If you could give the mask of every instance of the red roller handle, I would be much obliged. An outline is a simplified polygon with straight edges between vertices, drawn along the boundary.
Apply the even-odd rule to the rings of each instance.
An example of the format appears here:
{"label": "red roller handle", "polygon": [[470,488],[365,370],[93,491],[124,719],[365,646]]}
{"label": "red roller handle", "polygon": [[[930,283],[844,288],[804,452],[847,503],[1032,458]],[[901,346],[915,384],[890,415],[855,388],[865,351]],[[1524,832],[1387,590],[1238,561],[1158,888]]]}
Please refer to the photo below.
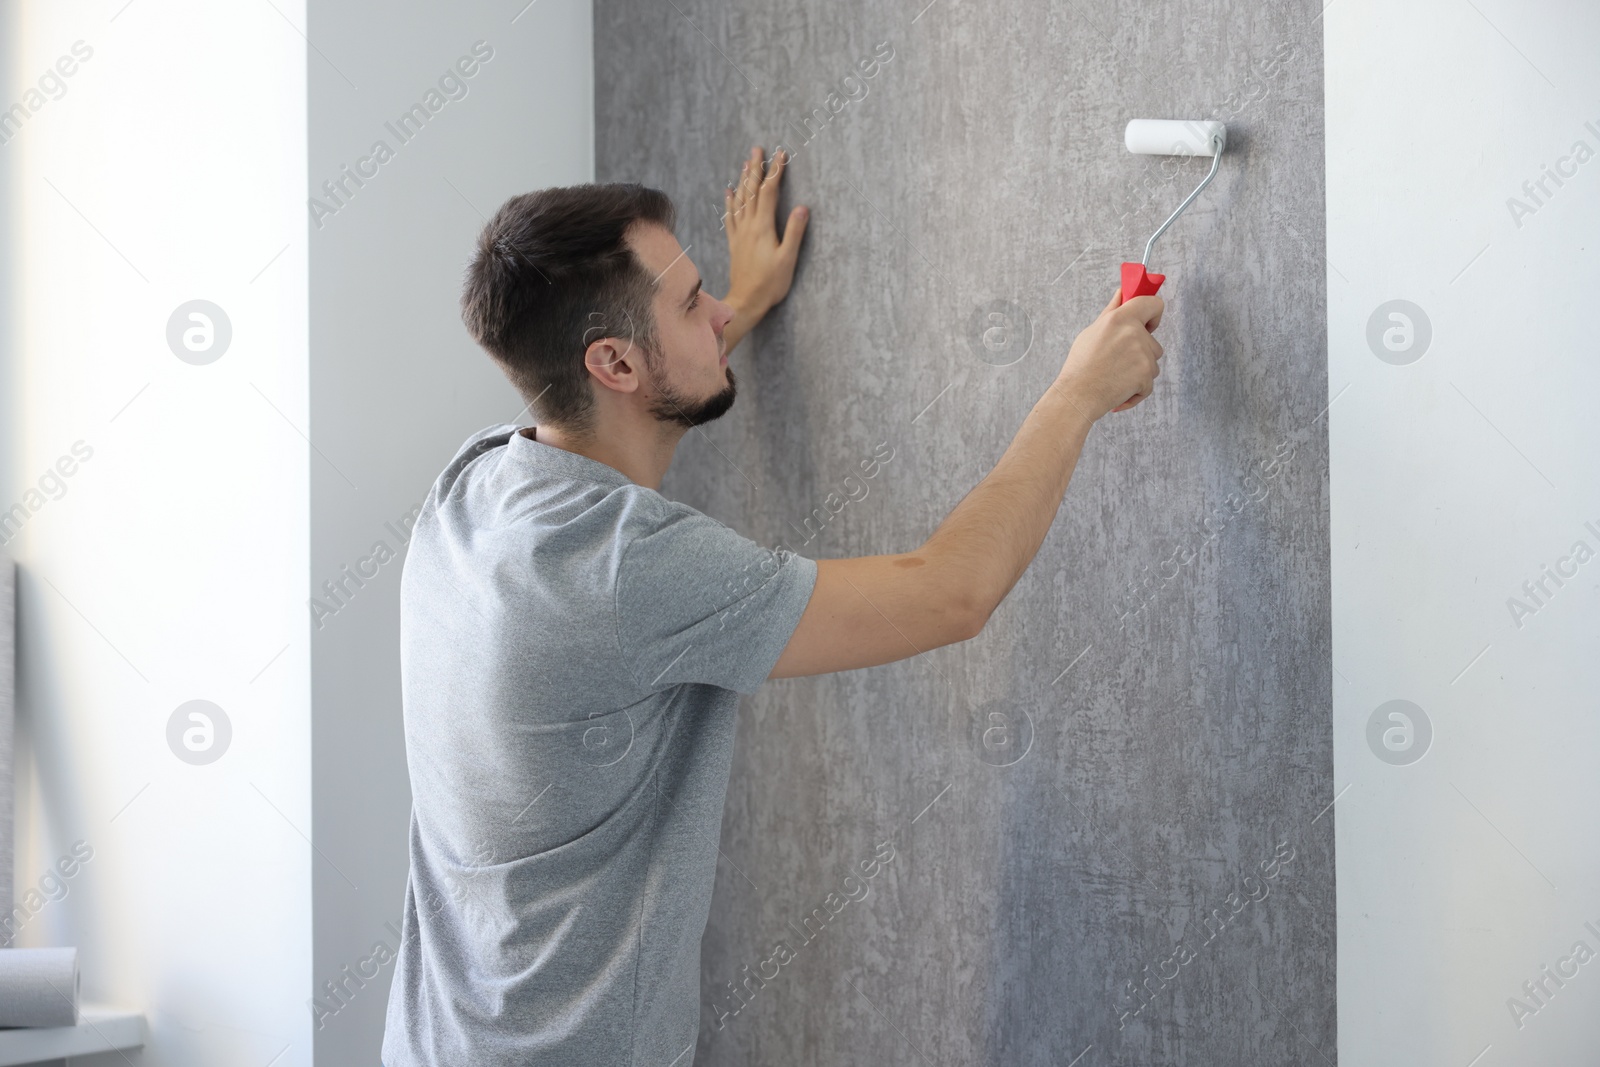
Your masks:
{"label": "red roller handle", "polygon": [[1156,295],[1165,279],[1165,275],[1149,273],[1142,263],[1122,263],[1121,268],[1121,293],[1124,301],[1137,296]]}

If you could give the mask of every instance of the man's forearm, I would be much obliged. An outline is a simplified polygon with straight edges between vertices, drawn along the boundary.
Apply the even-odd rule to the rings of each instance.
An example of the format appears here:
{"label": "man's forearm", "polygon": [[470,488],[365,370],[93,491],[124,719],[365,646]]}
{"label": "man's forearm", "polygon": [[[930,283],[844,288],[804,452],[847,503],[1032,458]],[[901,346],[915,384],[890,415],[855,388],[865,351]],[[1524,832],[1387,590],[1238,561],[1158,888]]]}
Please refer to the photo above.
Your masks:
{"label": "man's forearm", "polygon": [[723,300],[735,309],[734,318],[724,327],[725,353],[731,354],[736,346],[764,316],[770,308],[761,307],[731,291]]}
{"label": "man's forearm", "polygon": [[1094,420],[1092,403],[1077,392],[1070,379],[1058,379],[1036,404],[991,472],[963,498],[920,550],[938,572],[938,579],[952,589],[979,618],[986,619],[1006,596],[1034,558],[1052,524]]}

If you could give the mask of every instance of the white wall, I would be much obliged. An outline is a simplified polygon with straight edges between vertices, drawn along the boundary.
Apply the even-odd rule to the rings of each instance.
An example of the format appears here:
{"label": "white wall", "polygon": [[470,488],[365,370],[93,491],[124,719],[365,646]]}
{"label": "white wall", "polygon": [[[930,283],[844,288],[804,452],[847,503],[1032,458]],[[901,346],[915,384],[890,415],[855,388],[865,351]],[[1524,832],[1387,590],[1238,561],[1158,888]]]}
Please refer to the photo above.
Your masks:
{"label": "white wall", "polygon": [[[1600,1042],[1600,955],[1535,1002],[1521,987],[1570,956],[1577,941],[1600,954],[1600,598],[1600,555],[1532,602],[1521,589],[1582,542],[1600,554],[1600,428],[1594,415],[1600,371],[1590,314],[1600,277],[1600,65],[1594,62],[1600,9],[1585,0],[1435,0],[1404,4],[1341,0],[1326,9],[1331,470],[1336,725],[1340,1063],[1589,1065]],[[1416,762],[1395,765],[1378,758],[1365,736],[1369,716],[1391,698],[1413,701],[1432,723],[1432,745]],[[1380,305],[1401,298],[1420,307],[1431,324],[1432,342],[1414,363],[1387,363],[1367,344],[1367,322]],[[1532,201],[1522,188],[1582,142],[1594,158],[1560,164],[1575,174]],[[1538,610],[1514,619],[1512,597]],[[1513,996],[1538,1013],[1512,1012]],[[1537,210],[1512,212],[1512,196]]]}
{"label": "white wall", "polygon": [[[10,4],[3,106],[10,107],[80,41],[91,52],[0,149],[9,233],[4,281],[11,310],[2,362],[7,403],[2,507],[10,507],[77,443],[84,454],[57,500],[41,496],[7,547],[19,559],[19,900],[80,840],[93,855],[19,932],[20,945],[78,945],[85,998],[145,1010],[151,1042],[132,1062],[176,1067],[310,1062],[311,1028],[303,997],[310,960],[309,640],[301,591],[308,568],[305,156],[305,46],[297,31],[302,3],[103,2]],[[168,747],[167,722],[179,705],[198,698],[220,705],[233,730],[227,751],[209,766],[185,763]],[[231,321],[231,345],[207,366],[181,361],[167,343],[168,316],[193,298],[215,302]]]}
{"label": "white wall", "polygon": [[[307,604],[322,582],[366,554],[419,499],[464,437],[484,424],[516,417],[520,401],[465,334],[456,311],[461,269],[485,215],[515,192],[592,178],[591,12],[587,0],[546,0],[523,9],[484,2],[398,17],[390,5],[339,3],[234,5],[114,0],[104,4],[0,6],[6,108],[80,39],[93,52],[0,148],[4,389],[0,391],[0,509],[23,503],[23,522],[5,547],[19,559],[19,896],[80,839],[94,855],[19,934],[20,945],[78,944],[86,998],[145,1010],[152,1039],[133,1064],[186,1065],[376,1063],[389,966],[318,1028],[308,1004],[324,983],[368,958],[403,904],[409,795],[399,727],[396,561],[318,629]],[[313,225],[306,201],[480,40],[495,56],[337,215]],[[225,755],[207,766],[186,764],[167,745],[169,716],[194,698],[219,704],[234,730]],[[227,352],[204,366],[178,359],[165,338],[170,315],[193,298],[220,305],[233,328]],[[79,440],[88,451],[55,499],[25,494]]]}

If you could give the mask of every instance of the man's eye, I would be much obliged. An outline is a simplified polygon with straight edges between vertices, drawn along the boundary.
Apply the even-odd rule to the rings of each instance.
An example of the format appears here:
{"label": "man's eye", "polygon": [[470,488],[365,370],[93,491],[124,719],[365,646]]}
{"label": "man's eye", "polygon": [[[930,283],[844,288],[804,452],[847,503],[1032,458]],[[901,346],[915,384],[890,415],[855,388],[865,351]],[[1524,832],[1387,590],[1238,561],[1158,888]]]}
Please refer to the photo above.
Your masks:
{"label": "man's eye", "polygon": [[699,303],[699,294],[697,293],[691,300],[688,305],[688,309],[691,310],[695,309]]}

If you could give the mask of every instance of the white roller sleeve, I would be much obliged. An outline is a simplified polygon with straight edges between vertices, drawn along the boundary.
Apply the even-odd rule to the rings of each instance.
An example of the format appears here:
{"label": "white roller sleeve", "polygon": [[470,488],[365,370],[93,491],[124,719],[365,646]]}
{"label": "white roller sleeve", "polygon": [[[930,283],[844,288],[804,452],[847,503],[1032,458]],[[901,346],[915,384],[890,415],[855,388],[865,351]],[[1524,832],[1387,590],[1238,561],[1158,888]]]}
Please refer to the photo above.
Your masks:
{"label": "white roller sleeve", "polygon": [[1125,145],[1130,152],[1137,154],[1199,156],[1213,156],[1213,140],[1220,137],[1225,144],[1226,126],[1218,121],[1135,119],[1129,122],[1125,134]]}
{"label": "white roller sleeve", "polygon": [[76,948],[16,948],[0,949],[0,1027],[46,1027],[75,1026],[78,1022],[79,976]]}

